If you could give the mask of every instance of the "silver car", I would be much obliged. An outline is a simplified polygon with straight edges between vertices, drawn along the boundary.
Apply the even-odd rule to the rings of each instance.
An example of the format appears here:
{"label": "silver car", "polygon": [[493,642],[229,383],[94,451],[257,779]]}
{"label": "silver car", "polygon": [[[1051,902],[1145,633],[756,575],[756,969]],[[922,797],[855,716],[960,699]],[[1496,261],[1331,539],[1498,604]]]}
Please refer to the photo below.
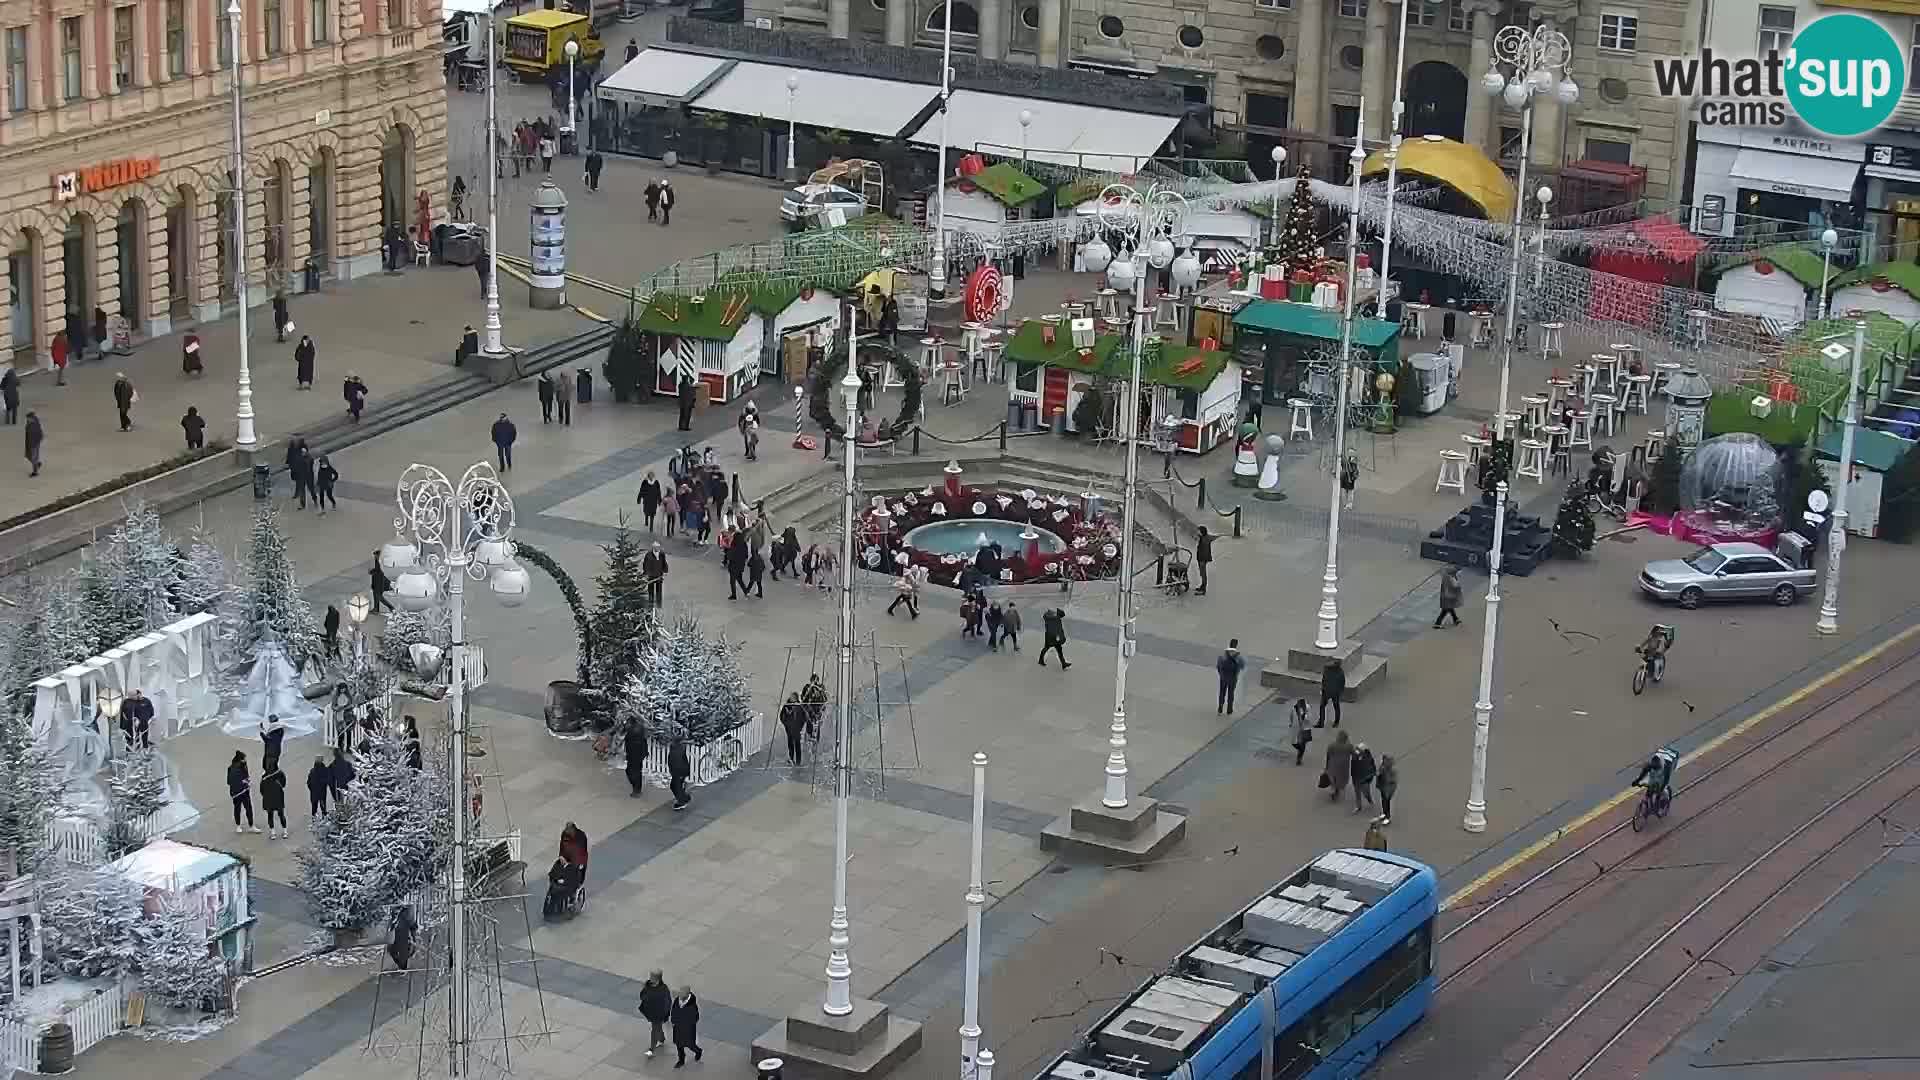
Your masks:
{"label": "silver car", "polygon": [[1659,600],[1675,601],[1683,608],[1693,609],[1706,600],[1748,600],[1767,599],[1780,606],[1792,605],[1801,595],[1811,594],[1816,586],[1816,571],[1799,568],[1760,545],[1746,542],[1717,543],[1699,549],[1683,559],[1659,560],[1646,564],[1639,578],[1639,587],[1647,594]]}
{"label": "silver car", "polygon": [[844,187],[823,183],[807,183],[791,189],[782,200],[781,214],[789,229],[797,230],[809,227],[827,227],[829,220],[829,211],[839,210],[847,221],[867,214],[868,207],[864,197]]}

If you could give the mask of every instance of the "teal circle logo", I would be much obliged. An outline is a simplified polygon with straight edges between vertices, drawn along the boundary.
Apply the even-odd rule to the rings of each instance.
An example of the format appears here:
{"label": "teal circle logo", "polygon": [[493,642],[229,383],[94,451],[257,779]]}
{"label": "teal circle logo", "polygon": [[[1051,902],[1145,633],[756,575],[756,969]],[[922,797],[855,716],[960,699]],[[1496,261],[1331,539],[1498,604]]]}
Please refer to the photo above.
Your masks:
{"label": "teal circle logo", "polygon": [[1875,20],[1856,14],[1837,14],[1819,18],[1797,33],[1786,61],[1786,93],[1792,107],[1804,124],[1820,133],[1836,137],[1853,137],[1872,131],[1889,121],[1907,85],[1906,52],[1887,29]]}

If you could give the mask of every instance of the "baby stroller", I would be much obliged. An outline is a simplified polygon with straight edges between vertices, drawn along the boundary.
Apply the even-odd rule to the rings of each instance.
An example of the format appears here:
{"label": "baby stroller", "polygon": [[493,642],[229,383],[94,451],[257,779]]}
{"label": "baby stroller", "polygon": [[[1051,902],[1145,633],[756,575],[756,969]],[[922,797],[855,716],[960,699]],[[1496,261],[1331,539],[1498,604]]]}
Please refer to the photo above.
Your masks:
{"label": "baby stroller", "polygon": [[1185,596],[1190,588],[1189,572],[1190,565],[1184,553],[1177,550],[1169,556],[1165,566],[1165,572],[1159,588],[1168,596]]}

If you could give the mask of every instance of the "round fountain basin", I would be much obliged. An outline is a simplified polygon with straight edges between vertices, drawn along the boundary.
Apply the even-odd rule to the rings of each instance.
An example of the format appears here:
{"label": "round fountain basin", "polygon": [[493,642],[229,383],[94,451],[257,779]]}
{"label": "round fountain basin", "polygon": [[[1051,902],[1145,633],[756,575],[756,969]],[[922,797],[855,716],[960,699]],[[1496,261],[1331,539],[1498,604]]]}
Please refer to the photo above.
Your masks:
{"label": "round fountain basin", "polygon": [[[982,545],[981,538],[984,534],[987,543],[999,543],[1006,554],[1015,555],[1025,551],[1026,542],[1020,535],[1028,527],[1020,523],[991,519],[956,519],[931,523],[909,530],[902,539],[905,544],[919,550],[944,555],[974,556]],[[1039,535],[1040,552],[1052,554],[1067,551],[1067,545],[1057,534],[1038,526],[1031,526]]]}

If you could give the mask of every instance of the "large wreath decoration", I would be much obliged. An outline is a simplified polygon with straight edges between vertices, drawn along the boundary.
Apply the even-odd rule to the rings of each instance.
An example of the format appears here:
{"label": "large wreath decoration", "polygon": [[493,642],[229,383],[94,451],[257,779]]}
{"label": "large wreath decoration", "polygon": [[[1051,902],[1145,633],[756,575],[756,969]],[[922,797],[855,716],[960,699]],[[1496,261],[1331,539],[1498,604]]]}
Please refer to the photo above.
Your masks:
{"label": "large wreath decoration", "polygon": [[[862,356],[881,354],[903,382],[903,398],[900,410],[894,421],[878,428],[878,442],[890,442],[907,434],[918,420],[921,406],[923,383],[919,370],[903,352],[886,346],[868,345],[861,347]],[[810,393],[809,412],[815,423],[832,438],[844,440],[849,437],[833,413],[832,404],[839,394],[838,383],[844,372],[846,361],[844,352],[834,349],[815,370]]]}

